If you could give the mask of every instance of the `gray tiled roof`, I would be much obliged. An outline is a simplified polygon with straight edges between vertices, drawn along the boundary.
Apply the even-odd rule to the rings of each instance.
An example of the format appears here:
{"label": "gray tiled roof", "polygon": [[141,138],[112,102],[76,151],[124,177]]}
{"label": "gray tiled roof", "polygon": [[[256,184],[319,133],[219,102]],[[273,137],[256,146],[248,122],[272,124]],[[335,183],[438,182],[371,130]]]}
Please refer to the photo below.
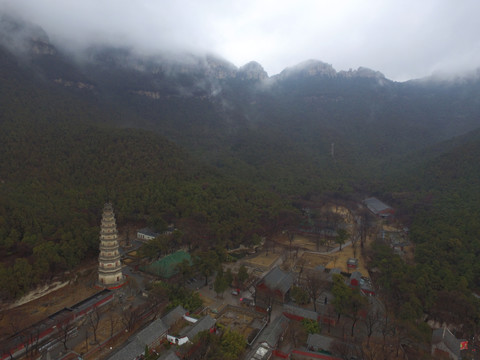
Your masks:
{"label": "gray tiled roof", "polygon": [[435,329],[432,334],[432,346],[443,342],[451,352],[459,358],[461,357],[460,349],[460,345],[461,341],[454,336],[448,329],[444,327],[444,328]]}
{"label": "gray tiled roof", "polygon": [[156,237],[160,235],[160,234],[153,231],[152,229],[148,228],[143,228],[139,230],[138,229],[137,234],[139,233],[143,234],[147,236]]}
{"label": "gray tiled roof", "polygon": [[165,335],[168,329],[166,325],[163,323],[162,319],[157,319],[148,326],[139,332],[136,337],[137,339],[146,345],[149,345],[158,339],[160,336]]}
{"label": "gray tiled roof", "polygon": [[277,266],[276,266],[266,274],[262,281],[269,288],[273,290],[279,290],[283,293],[286,293],[290,289],[293,284],[294,280],[294,276],[292,273],[288,273],[283,271]]}
{"label": "gray tiled roof", "polygon": [[314,320],[318,320],[318,315],[315,311],[306,309],[296,306],[289,304],[284,304],[283,309],[284,313],[287,313],[293,315],[299,316],[303,318]]}
{"label": "gray tiled roof", "polygon": [[318,351],[322,350],[329,353],[333,353],[332,355],[324,354],[324,358],[341,360],[336,354],[336,344],[341,344],[341,347],[348,353],[343,356],[348,355],[348,359],[352,358],[360,352],[360,348],[356,345],[352,343],[345,342],[337,338],[334,338],[317,334],[309,334],[307,340],[307,345],[308,349],[313,349],[314,351]]}
{"label": "gray tiled roof", "polygon": [[111,360],[127,360],[134,359],[145,351],[145,346],[150,345],[154,342],[159,338],[165,335],[167,328],[161,319],[157,319],[130,339],[128,344],[108,359]]}
{"label": "gray tiled roof", "polygon": [[385,204],[378,199],[374,197],[370,198],[368,198],[364,200],[364,202],[368,209],[371,211],[375,214],[377,214],[385,210],[391,209],[391,207]]}
{"label": "gray tiled roof", "polygon": [[161,318],[164,323],[168,328],[170,327],[187,313],[187,311],[180,305],[173,309]]}
{"label": "gray tiled roof", "polygon": [[317,351],[319,350],[330,351],[330,349],[334,340],[333,338],[325,336],[318,334],[309,334],[307,340],[307,345],[309,349],[313,349]]}
{"label": "gray tiled roof", "polygon": [[211,328],[215,325],[216,321],[215,319],[208,315],[206,315],[196,322],[192,327],[188,328],[184,334],[184,336],[187,336],[190,341],[200,332]]}
{"label": "gray tiled roof", "polygon": [[112,360],[133,360],[139,355],[145,352],[145,344],[142,344],[139,340],[135,338],[135,339],[121,349],[112,356],[107,359]]}
{"label": "gray tiled roof", "polygon": [[169,351],[161,355],[158,360],[180,360],[180,359],[175,353],[173,350],[169,350]]}
{"label": "gray tiled roof", "polygon": [[341,274],[341,269],[339,268],[334,268],[332,269],[331,269],[327,277],[327,280],[331,282],[333,282],[333,275],[336,274]]}
{"label": "gray tiled roof", "polygon": [[277,345],[280,337],[287,327],[290,321],[288,318],[283,315],[278,317],[266,327],[258,339],[258,343],[267,343],[270,348],[274,349]]}

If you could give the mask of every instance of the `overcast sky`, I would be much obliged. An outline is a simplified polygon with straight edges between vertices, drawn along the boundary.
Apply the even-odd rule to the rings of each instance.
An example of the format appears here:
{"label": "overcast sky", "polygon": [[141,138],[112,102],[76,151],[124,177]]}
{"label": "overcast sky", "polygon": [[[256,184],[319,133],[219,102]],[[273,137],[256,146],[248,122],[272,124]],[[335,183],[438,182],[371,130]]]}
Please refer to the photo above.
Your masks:
{"label": "overcast sky", "polygon": [[480,67],[480,0],[300,0],[294,1],[272,0],[243,0],[239,1],[219,0],[0,0],[0,8],[19,13],[27,20],[36,23],[45,29],[53,42],[66,42],[71,45],[82,46],[89,42],[112,42],[116,45],[133,45],[143,51],[178,51],[209,52],[220,56],[240,67],[253,59],[261,63],[270,76],[307,59],[317,59],[330,64],[338,71],[363,66],[382,72],[388,78],[399,81],[427,76],[437,71],[458,72]]}

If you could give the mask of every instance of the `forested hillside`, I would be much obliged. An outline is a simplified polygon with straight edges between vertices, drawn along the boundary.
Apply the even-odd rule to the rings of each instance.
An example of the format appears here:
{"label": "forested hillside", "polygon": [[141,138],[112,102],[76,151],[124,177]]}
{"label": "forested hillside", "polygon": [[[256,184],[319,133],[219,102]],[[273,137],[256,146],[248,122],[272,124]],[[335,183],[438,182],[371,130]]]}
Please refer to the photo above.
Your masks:
{"label": "forested hillside", "polygon": [[480,285],[480,268],[476,259],[480,252],[480,210],[478,206],[480,199],[480,164],[477,157],[480,152],[480,131],[475,131],[459,138],[454,141],[454,145],[445,144],[445,148],[453,145],[452,149],[427,162],[421,169],[417,169],[416,176],[411,176],[410,183],[405,187],[416,189],[421,198],[414,202],[412,211],[415,215],[412,225],[412,237],[418,245],[416,256],[417,262],[431,265],[439,273],[446,271],[444,278],[445,283],[452,282],[465,281],[471,286],[478,289]]}
{"label": "forested hillside", "polygon": [[378,185],[399,207],[399,217],[409,226],[410,238],[415,244],[415,254],[414,263],[406,263],[388,249],[381,246],[374,247],[372,265],[379,270],[379,282],[391,305],[401,318],[417,321],[426,314],[428,319],[458,325],[458,330],[467,333],[474,333],[480,317],[478,299],[473,294],[480,290],[480,270],[477,259],[480,253],[480,225],[478,220],[480,215],[478,204],[480,200],[480,165],[478,158],[480,147],[480,132],[476,130],[463,136],[442,143],[411,156],[398,163],[388,171],[386,181]]}
{"label": "forested hillside", "polygon": [[[34,37],[39,30],[20,31],[22,24],[1,28],[27,35],[19,49],[17,36],[3,36],[0,54],[0,172],[0,287],[3,298],[17,298],[32,286],[97,255],[100,212],[104,201],[112,201],[120,226],[130,224],[163,226],[173,221],[180,230],[179,244],[201,248],[251,243],[295,223],[298,210],[292,205],[326,193],[357,200],[375,192],[398,209],[398,217],[408,226],[416,248],[414,263],[407,263],[380,246],[372,250],[372,266],[380,270],[379,280],[402,319],[418,321],[424,312],[434,319],[448,319],[473,327],[479,322],[471,293],[479,290],[480,267],[475,264],[480,251],[480,202],[479,123],[480,110],[478,74],[450,81],[433,79],[396,83],[367,68],[338,73],[329,65],[316,61],[307,62],[268,79],[258,63],[239,69],[220,59],[187,55],[179,59],[157,56],[144,57],[125,49],[93,48],[81,56],[71,57],[49,43],[46,34]],[[446,309],[443,304],[456,303],[456,310]]]}
{"label": "forested hillside", "polygon": [[259,236],[273,230],[282,212],[288,211],[288,203],[270,191],[260,190],[240,180],[220,174],[210,166],[201,164],[171,142],[157,134],[141,130],[112,128],[109,124],[117,113],[106,107],[98,107],[87,98],[59,90],[19,65],[6,51],[1,52],[2,70],[0,140],[0,250],[3,259],[0,266],[2,298],[19,297],[33,285],[77,265],[88,256],[96,256],[98,249],[98,225],[104,201],[113,201],[120,225],[130,222],[160,226],[171,221],[183,223],[180,241],[189,246],[210,246],[213,237],[218,245],[232,246],[257,240]]}

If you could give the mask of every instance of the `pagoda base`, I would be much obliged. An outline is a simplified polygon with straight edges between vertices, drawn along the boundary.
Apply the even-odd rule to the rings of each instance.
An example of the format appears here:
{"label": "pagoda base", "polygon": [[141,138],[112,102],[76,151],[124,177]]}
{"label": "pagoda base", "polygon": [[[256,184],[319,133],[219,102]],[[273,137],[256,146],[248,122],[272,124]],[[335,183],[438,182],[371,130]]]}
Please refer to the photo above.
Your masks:
{"label": "pagoda base", "polygon": [[118,281],[108,283],[102,282],[98,280],[97,281],[95,285],[98,288],[106,289],[111,290],[117,289],[122,287],[126,284],[128,279],[127,278],[124,274],[121,279]]}

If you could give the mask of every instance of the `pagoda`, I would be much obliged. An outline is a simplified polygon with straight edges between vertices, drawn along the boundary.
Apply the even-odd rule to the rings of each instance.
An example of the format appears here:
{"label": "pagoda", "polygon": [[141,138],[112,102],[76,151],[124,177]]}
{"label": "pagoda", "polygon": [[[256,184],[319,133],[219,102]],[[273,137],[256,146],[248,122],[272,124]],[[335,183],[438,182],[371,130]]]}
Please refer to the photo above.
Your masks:
{"label": "pagoda", "polygon": [[100,239],[99,270],[98,268],[98,284],[99,286],[112,289],[123,284],[125,280],[122,270],[122,266],[120,258],[118,239],[118,234],[115,217],[112,204],[107,202],[104,206],[101,224]]}

